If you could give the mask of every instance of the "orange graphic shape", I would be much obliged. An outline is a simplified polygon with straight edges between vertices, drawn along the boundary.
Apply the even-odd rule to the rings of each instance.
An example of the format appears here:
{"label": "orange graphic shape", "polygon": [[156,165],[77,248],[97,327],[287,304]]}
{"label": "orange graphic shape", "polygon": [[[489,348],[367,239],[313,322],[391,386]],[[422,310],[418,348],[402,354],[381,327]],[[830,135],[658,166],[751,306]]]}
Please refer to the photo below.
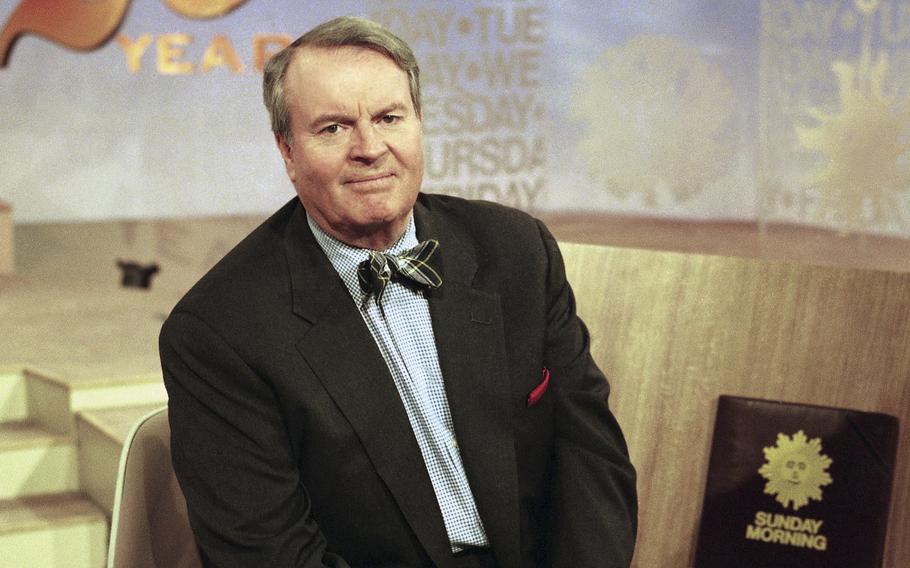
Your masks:
{"label": "orange graphic shape", "polygon": [[32,33],[61,44],[71,49],[88,50],[95,48],[108,40],[120,25],[129,4],[130,0],[23,0],[8,19],[0,35],[0,67],[6,67],[14,42],[22,35]]}
{"label": "orange graphic shape", "polygon": [[248,0],[164,0],[165,4],[174,11],[186,17],[196,19],[206,19],[221,16],[233,10],[246,2]]}

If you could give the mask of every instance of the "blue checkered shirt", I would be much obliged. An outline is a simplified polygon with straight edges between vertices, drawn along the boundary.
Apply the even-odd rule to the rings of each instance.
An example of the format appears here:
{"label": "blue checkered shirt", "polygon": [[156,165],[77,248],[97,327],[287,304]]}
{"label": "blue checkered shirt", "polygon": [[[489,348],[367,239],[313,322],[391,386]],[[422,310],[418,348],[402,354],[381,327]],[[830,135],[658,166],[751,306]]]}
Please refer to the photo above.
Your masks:
{"label": "blue checkered shirt", "polygon": [[[357,275],[357,266],[368,257],[368,250],[349,246],[328,235],[308,216],[308,223],[317,241],[346,286],[381,352],[402,401],[422,455],[438,501],[453,552],[469,547],[487,547],[488,540],[470,488],[458,448],[438,357],[428,303],[422,292],[413,290],[397,282],[390,282],[383,296],[381,310],[372,296],[368,296],[361,290]],[[412,215],[405,233],[389,248],[382,252],[397,254],[418,244]]]}

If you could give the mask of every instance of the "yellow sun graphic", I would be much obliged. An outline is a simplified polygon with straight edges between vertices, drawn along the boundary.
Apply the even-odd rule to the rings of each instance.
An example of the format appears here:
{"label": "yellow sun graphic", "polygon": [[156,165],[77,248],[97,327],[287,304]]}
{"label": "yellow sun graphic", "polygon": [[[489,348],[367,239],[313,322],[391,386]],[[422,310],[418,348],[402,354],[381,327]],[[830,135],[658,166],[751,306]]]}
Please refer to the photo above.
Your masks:
{"label": "yellow sun graphic", "polygon": [[815,108],[810,109],[809,114],[819,122],[815,127],[796,127],[799,144],[804,149],[820,153],[824,156],[823,163],[806,180],[809,186],[819,188],[820,198],[816,215],[819,222],[833,217],[851,228],[859,229],[868,224],[885,221],[898,208],[897,197],[910,186],[910,164],[908,160],[908,124],[910,120],[910,100],[896,104],[884,95],[883,85],[888,69],[887,53],[880,53],[876,65],[870,69],[866,85],[861,84],[861,74],[854,65],[841,61],[836,62],[831,66],[838,79],[840,95],[840,110],[832,115]]}
{"label": "yellow sun graphic", "polygon": [[832,463],[832,459],[821,453],[822,447],[820,438],[809,439],[801,429],[791,437],[778,433],[776,446],[763,448],[766,462],[757,472],[767,480],[763,493],[775,496],[776,500],[786,508],[792,505],[794,511],[807,504],[810,499],[822,501],[821,487],[832,483],[832,479],[826,470]]}
{"label": "yellow sun graphic", "polygon": [[890,70],[888,53],[880,49],[873,63],[871,43],[873,16],[879,5],[878,0],[855,0],[856,7],[864,15],[865,23],[862,52],[857,62],[835,61],[830,67],[837,80],[840,107],[834,112],[826,112],[816,107],[808,109],[808,114],[817,123],[813,126],[796,125],[796,132],[799,146],[820,158],[820,165],[804,179],[807,186],[818,190],[819,196],[815,216],[818,222],[833,222],[847,229],[860,230],[872,225],[898,221],[900,208],[899,198],[910,186],[910,99],[889,93],[886,84]]}
{"label": "yellow sun graphic", "polygon": [[674,38],[655,36],[637,36],[621,46],[607,49],[585,71],[572,101],[572,116],[583,124],[585,132],[578,143],[577,150],[590,178],[621,198],[637,194],[649,208],[657,206],[660,189],[668,191],[675,202],[681,202],[701,192],[708,183],[716,179],[729,168],[735,147],[730,125],[735,105],[734,89],[719,66],[704,58],[698,50]]}

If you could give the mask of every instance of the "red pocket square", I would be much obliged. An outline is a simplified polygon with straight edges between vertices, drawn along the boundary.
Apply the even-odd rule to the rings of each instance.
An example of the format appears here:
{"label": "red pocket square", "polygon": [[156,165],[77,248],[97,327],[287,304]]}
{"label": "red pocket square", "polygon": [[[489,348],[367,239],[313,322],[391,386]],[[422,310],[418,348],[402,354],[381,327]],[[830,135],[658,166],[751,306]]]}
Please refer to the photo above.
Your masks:
{"label": "red pocket square", "polygon": [[536,404],[547,390],[550,378],[550,372],[548,368],[544,367],[542,370],[542,381],[529,393],[527,400],[527,406],[530,407]]}

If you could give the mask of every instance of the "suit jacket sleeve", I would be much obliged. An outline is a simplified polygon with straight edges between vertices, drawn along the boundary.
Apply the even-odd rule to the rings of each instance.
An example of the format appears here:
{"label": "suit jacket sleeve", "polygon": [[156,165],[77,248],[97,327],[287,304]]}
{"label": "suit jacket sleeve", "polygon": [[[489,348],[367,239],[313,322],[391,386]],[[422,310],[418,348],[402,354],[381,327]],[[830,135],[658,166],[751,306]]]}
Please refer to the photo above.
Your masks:
{"label": "suit jacket sleeve", "polygon": [[186,497],[191,522],[204,564],[211,567],[268,566],[297,567],[347,566],[344,560],[326,551],[326,540],[310,514],[310,503],[304,487],[299,482],[298,468],[273,390],[247,366],[230,345],[196,315],[185,311],[175,311],[164,324],[160,338],[160,352],[165,382],[169,395],[169,414],[172,433],[172,459],[182,489]]}
{"label": "suit jacket sleeve", "polygon": [[621,430],[608,406],[610,385],[590,356],[588,331],[576,314],[574,297],[565,275],[563,260],[553,237],[541,223],[540,229],[549,260],[547,275],[547,326],[545,362],[551,373],[550,389],[555,397],[554,417],[555,442],[550,490],[551,507],[548,546],[549,564],[553,566],[624,568],[630,565],[634,549],[637,527],[636,477]]}

